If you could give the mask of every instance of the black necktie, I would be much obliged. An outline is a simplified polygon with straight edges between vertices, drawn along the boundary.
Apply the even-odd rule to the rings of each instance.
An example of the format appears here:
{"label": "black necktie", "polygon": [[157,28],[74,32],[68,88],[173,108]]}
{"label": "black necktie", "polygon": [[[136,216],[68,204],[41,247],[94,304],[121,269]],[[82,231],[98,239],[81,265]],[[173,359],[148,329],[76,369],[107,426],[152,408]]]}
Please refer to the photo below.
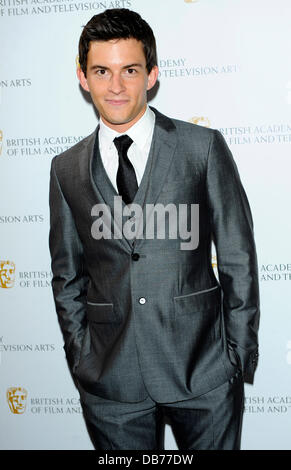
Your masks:
{"label": "black necktie", "polygon": [[138,187],[136,176],[133,166],[128,158],[127,153],[130,146],[133,142],[131,138],[127,135],[122,135],[113,141],[117,149],[119,157],[119,165],[116,178],[118,191],[122,198],[125,204],[130,204],[133,200],[137,191]]}

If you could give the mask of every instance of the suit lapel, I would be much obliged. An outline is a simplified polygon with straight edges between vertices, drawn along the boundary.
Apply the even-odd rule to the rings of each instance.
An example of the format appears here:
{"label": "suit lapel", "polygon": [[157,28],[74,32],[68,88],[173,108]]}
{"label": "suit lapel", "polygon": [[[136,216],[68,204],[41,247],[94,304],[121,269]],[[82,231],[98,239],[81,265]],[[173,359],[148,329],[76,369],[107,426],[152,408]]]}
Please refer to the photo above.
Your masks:
{"label": "suit lapel", "polygon": [[155,204],[160,192],[162,189],[173,158],[177,143],[176,128],[170,119],[160,113],[154,108],[151,107],[156,116],[156,120],[153,138],[152,148],[153,154],[152,169],[149,182],[147,195],[144,203]]}
{"label": "suit lapel", "polygon": [[[155,204],[162,188],[172,161],[177,143],[176,129],[171,120],[151,107],[156,116],[156,120],[150,152],[146,167],[145,172],[133,202],[143,207],[147,204]],[[87,150],[84,156],[85,170],[84,189],[89,191],[89,196],[92,191],[93,201],[104,203],[111,208],[112,219],[114,215],[114,196],[119,196],[109,178],[103,165],[99,150],[98,138],[99,124],[94,133],[88,137]],[[132,240],[129,240],[123,236],[119,241],[132,250]],[[143,222],[143,233],[145,233],[146,218],[144,213]],[[121,233],[122,231],[122,224],[115,220]],[[125,206],[122,200],[122,212]],[[138,243],[139,239],[135,241]]]}
{"label": "suit lapel", "polygon": [[[177,144],[176,128],[171,120],[159,112],[154,108],[151,107],[156,116],[156,120],[151,150],[153,153],[152,166],[149,178],[146,195],[145,196],[143,207],[147,204],[155,204],[163,187],[174,155]],[[146,222],[146,213],[144,210],[143,219],[143,232],[139,228],[138,232],[145,234]],[[138,238],[136,240],[136,246],[143,240]]]}

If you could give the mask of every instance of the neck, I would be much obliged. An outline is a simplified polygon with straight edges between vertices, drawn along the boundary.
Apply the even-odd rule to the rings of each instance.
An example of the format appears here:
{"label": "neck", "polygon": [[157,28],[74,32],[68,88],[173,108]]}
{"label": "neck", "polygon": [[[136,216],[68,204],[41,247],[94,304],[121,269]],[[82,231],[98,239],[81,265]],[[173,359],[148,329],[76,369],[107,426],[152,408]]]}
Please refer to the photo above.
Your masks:
{"label": "neck", "polygon": [[128,122],[119,124],[115,124],[108,121],[101,116],[101,118],[104,124],[115,131],[119,133],[124,133],[140,120],[145,113],[147,108],[147,104],[145,104],[145,106],[135,118]]}

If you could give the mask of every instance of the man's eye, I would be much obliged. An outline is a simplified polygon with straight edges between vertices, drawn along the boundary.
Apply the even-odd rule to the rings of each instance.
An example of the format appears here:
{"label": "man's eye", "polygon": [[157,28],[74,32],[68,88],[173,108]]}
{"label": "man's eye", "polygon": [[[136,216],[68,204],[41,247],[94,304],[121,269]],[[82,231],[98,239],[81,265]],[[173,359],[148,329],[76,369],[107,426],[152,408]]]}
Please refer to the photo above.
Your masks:
{"label": "man's eye", "polygon": [[106,71],[105,69],[100,69],[95,72],[99,75],[105,75]]}
{"label": "man's eye", "polygon": [[136,73],[136,70],[132,68],[131,68],[127,69],[127,70],[129,74],[133,74]]}

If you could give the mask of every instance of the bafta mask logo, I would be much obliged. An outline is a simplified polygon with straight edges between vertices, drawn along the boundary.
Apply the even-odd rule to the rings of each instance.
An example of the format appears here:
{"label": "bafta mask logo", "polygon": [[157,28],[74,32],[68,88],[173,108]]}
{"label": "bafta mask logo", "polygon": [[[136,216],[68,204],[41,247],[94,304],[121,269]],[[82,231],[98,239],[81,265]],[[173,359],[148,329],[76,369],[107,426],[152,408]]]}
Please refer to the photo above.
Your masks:
{"label": "bafta mask logo", "polygon": [[212,255],[212,266],[214,274],[217,279],[218,281],[219,279],[218,270],[217,257],[216,255]]}
{"label": "bafta mask logo", "polygon": [[13,414],[22,414],[25,412],[26,406],[27,392],[24,388],[18,387],[10,387],[7,391],[7,400],[10,410]]}
{"label": "bafta mask logo", "polygon": [[217,269],[217,257],[214,255],[212,255],[212,265],[213,269]]}
{"label": "bafta mask logo", "polygon": [[196,3],[200,0],[184,0],[185,3]]}
{"label": "bafta mask logo", "polygon": [[2,148],[3,136],[3,132],[4,131],[0,130],[0,157],[2,153]]}
{"label": "bafta mask logo", "polygon": [[188,120],[188,122],[202,126],[210,128],[210,122],[208,118],[202,116],[200,117],[193,117]]}
{"label": "bafta mask logo", "polygon": [[80,69],[79,56],[80,55],[77,55],[75,61],[77,69]]}
{"label": "bafta mask logo", "polygon": [[0,287],[3,288],[11,288],[14,286],[15,276],[15,266],[14,262],[10,261],[6,261],[0,260]]}

